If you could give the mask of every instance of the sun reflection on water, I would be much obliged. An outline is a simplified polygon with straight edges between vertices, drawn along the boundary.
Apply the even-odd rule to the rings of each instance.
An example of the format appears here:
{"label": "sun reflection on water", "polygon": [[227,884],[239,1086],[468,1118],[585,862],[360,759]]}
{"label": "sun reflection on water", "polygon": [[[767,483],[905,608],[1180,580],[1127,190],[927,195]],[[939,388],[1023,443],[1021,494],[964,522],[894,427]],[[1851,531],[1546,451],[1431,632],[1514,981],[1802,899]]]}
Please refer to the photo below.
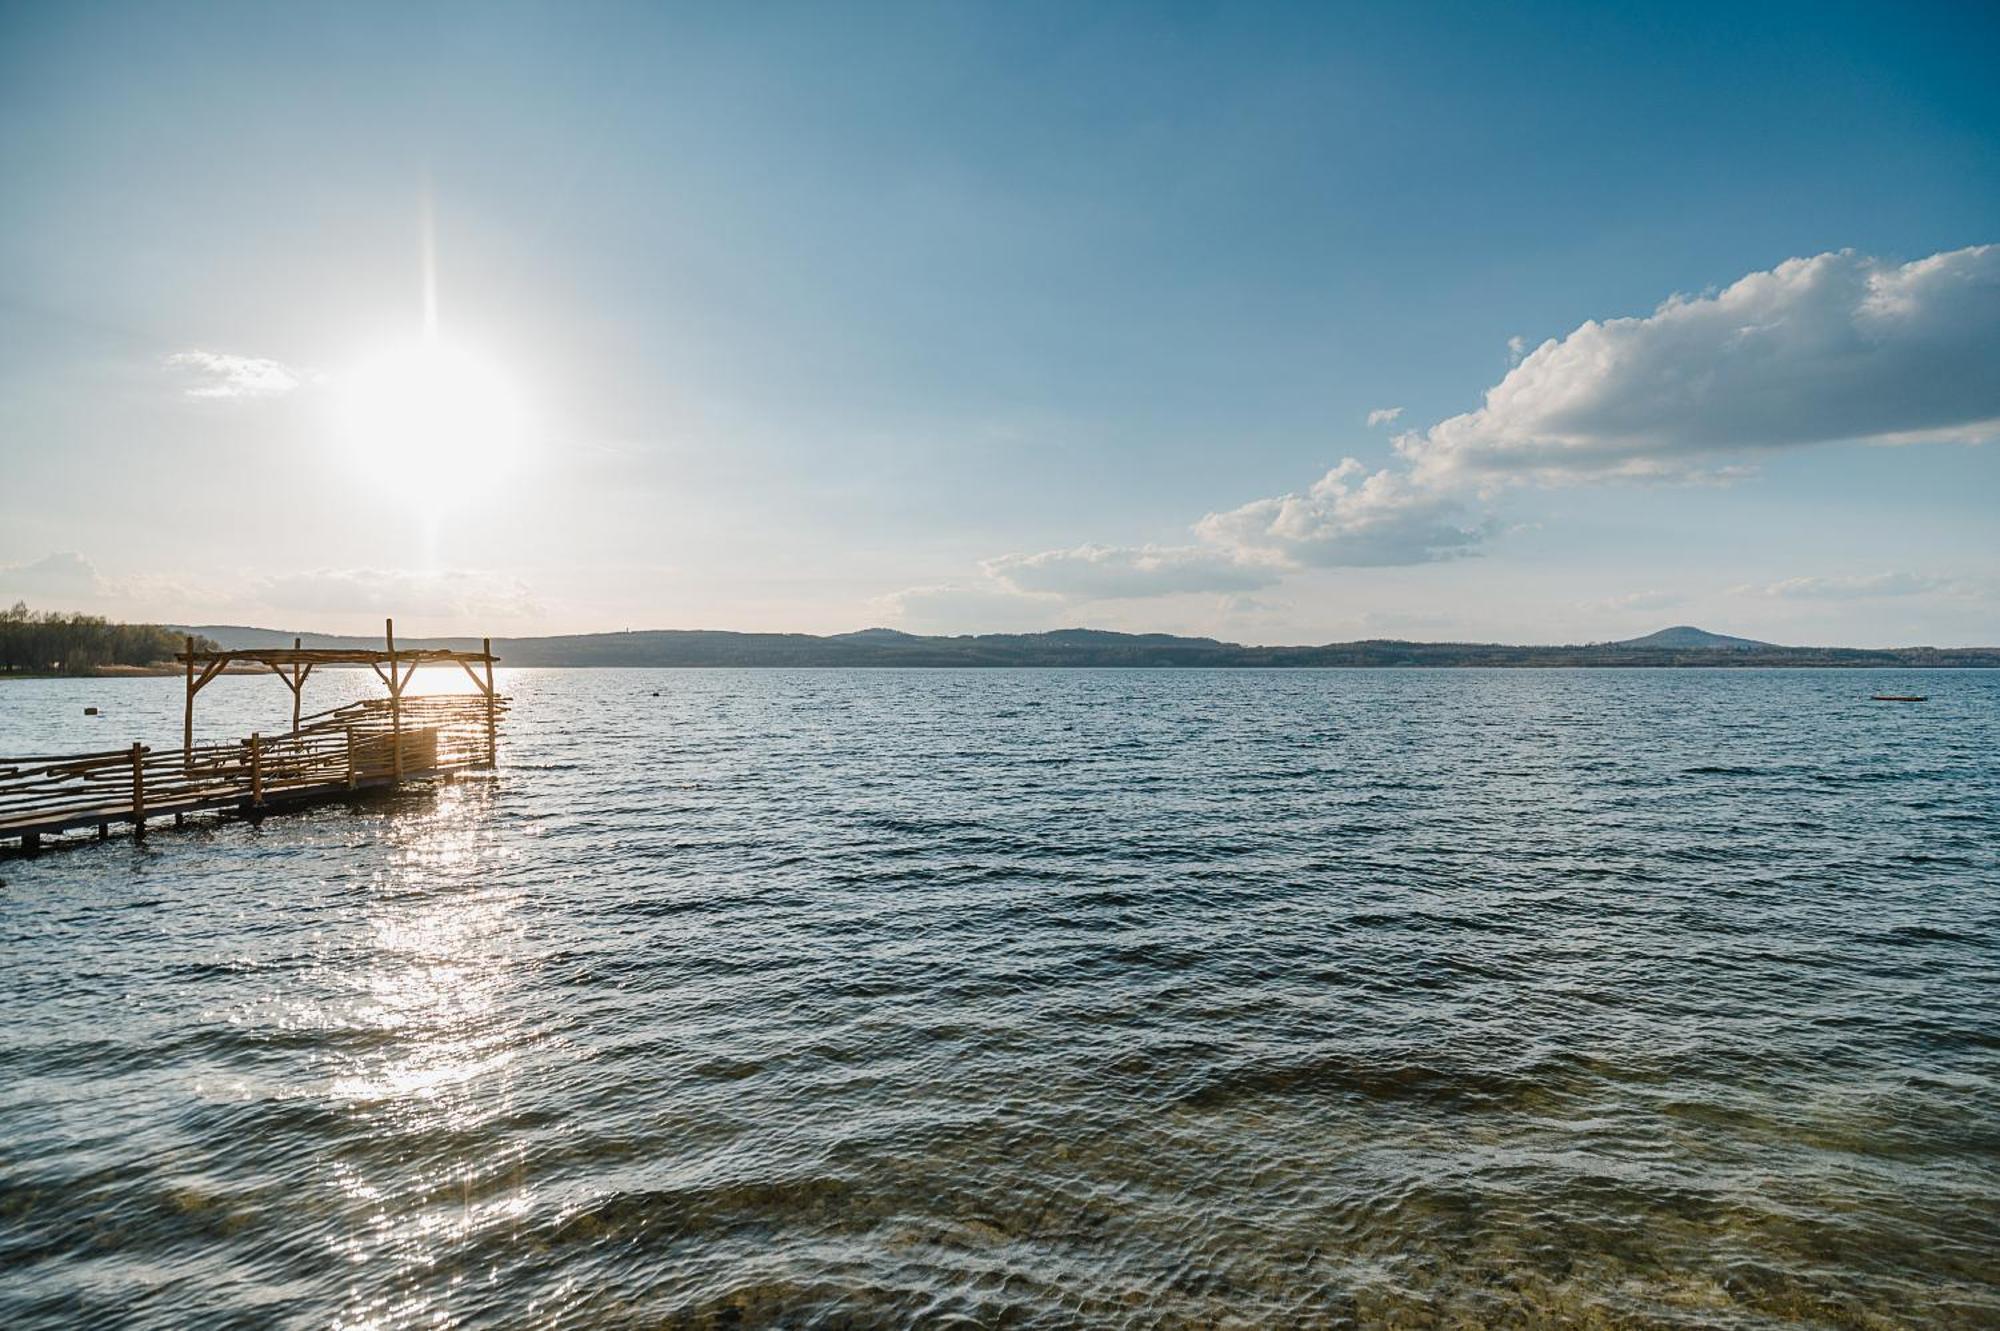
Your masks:
{"label": "sun reflection on water", "polygon": [[369,887],[364,948],[343,983],[351,996],[338,1016],[347,1052],[329,1067],[323,1094],[348,1125],[327,1168],[347,1219],[331,1235],[335,1255],[353,1271],[337,1326],[359,1328],[449,1321],[442,1308],[467,1281],[495,1276],[461,1269],[461,1255],[488,1227],[517,1225],[532,1209],[523,1148],[517,1143],[496,1151],[494,1126],[517,1108],[516,1063],[537,1034],[523,1017],[534,1007],[522,1001],[520,963],[526,940],[515,893],[494,882],[498,855],[488,828],[491,785],[474,781],[440,787],[429,810],[392,819],[384,826],[391,843]]}

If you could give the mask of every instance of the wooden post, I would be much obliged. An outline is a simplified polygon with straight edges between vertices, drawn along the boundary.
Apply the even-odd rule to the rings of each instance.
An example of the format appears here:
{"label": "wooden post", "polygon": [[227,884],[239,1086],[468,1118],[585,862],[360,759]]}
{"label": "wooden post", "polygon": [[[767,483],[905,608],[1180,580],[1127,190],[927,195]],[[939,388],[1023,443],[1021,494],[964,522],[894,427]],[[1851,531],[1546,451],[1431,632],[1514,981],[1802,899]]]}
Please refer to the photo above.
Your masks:
{"label": "wooden post", "polygon": [[143,761],[144,747],[136,741],[131,748],[132,786],[132,817],[136,836],[143,837],[145,833],[145,794]]}
{"label": "wooden post", "polygon": [[[292,711],[292,734],[297,736],[300,726],[301,694],[303,679],[299,665],[295,662],[292,667],[291,689],[294,695],[294,703]],[[294,651],[300,650],[302,644],[302,639],[295,636]]]}
{"label": "wooden post", "polygon": [[401,742],[400,707],[401,680],[397,663],[394,641],[392,617],[385,620],[385,633],[389,658],[389,680],[391,695],[393,770],[394,779],[399,785],[403,777],[403,752]]}
{"label": "wooden post", "polygon": [[253,732],[249,740],[252,797],[250,802],[253,808],[259,807],[263,804],[262,789],[261,755],[261,738],[259,732]]}
{"label": "wooden post", "polygon": [[185,640],[187,664],[185,682],[186,690],[184,724],[183,768],[191,767],[194,704],[195,698],[194,663],[194,638],[190,634]]}
{"label": "wooden post", "polygon": [[482,639],[484,670],[485,713],[487,736],[487,764],[489,768],[497,765],[497,735],[495,689],[493,673],[493,660],[490,637]]}
{"label": "wooden post", "polygon": [[346,786],[351,791],[355,789],[357,782],[354,729],[350,724],[345,729],[346,751]]}

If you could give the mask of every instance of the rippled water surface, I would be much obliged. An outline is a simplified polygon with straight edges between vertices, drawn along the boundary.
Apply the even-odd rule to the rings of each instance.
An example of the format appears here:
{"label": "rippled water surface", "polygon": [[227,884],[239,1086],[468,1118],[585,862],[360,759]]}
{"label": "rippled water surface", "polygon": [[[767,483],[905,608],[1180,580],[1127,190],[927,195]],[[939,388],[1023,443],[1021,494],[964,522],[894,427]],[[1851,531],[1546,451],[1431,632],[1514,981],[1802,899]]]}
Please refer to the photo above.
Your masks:
{"label": "rippled water surface", "polygon": [[[2000,1326],[2000,676],[1978,672],[516,672],[500,772],[363,804],[0,859],[0,1325],[69,1326],[1974,1327]],[[0,753],[178,740],[178,680],[0,683]],[[282,728],[291,698],[274,680],[222,679],[202,695],[206,734]],[[311,682],[324,706],[364,692],[368,676]],[[1925,705],[1868,704],[1881,689],[1932,694]]]}

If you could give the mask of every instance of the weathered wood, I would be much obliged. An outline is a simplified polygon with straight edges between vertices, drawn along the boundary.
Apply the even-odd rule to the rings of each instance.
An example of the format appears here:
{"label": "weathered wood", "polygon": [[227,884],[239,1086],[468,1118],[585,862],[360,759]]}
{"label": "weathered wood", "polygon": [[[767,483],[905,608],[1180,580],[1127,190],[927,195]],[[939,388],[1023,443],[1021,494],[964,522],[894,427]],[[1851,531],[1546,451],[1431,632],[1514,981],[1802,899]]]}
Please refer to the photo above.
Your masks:
{"label": "weathered wood", "polygon": [[[32,848],[48,835],[90,828],[107,837],[113,824],[128,824],[141,834],[151,820],[171,815],[179,826],[189,813],[247,808],[259,813],[275,803],[342,797],[408,779],[494,765],[498,719],[508,703],[495,688],[490,638],[479,653],[397,647],[392,621],[385,621],[385,652],[307,652],[296,637],[292,650],[248,653],[197,652],[190,637],[182,654],[184,695],[183,742],[179,752],[155,753],[144,745],[79,754],[0,758],[0,837]],[[256,732],[246,741],[196,746],[193,735],[193,708],[202,687],[233,664],[262,666],[280,677],[295,697],[291,733],[271,740]],[[385,685],[388,696],[349,703],[312,715],[303,715],[303,686],[317,664],[369,664]],[[460,663],[478,692],[413,696],[409,686],[423,665]]]}
{"label": "weathered wood", "polygon": [[497,766],[497,724],[491,638],[482,638],[482,653],[485,678],[484,685],[487,740],[487,766]]}
{"label": "weathered wood", "polygon": [[404,681],[396,679],[398,668],[394,641],[393,618],[386,618],[385,623],[385,633],[389,659],[392,729],[394,737],[394,776],[399,782],[403,777],[403,758],[401,740],[401,694]]}
{"label": "weathered wood", "polygon": [[131,746],[132,819],[136,835],[143,836],[145,831],[146,797],[144,766],[145,749],[142,744],[136,742]]}
{"label": "weathered wood", "polygon": [[193,746],[193,721],[196,690],[194,680],[194,638],[190,635],[185,638],[186,650],[185,702],[183,755],[185,760],[191,762]]}
{"label": "weathered wood", "polygon": [[[274,664],[365,665],[382,659],[384,653],[375,649],[248,648],[176,653],[171,659],[184,662],[192,655],[196,664],[212,663],[265,665]],[[419,661],[424,664],[446,664],[457,661],[479,662],[480,653],[446,648],[423,648],[403,647],[398,652],[401,659]]]}

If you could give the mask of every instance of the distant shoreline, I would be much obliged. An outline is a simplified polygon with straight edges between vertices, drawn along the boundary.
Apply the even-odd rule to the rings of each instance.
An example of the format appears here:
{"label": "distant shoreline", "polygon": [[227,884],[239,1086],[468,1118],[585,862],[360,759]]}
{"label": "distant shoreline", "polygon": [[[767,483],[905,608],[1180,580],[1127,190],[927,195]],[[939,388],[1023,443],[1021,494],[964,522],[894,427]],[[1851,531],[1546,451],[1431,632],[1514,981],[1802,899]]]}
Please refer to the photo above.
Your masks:
{"label": "distant shoreline", "polygon": [[[2000,669],[2000,651],[1979,653],[1985,659],[1942,661],[1719,660],[1368,662],[906,662],[693,662],[689,661],[607,662],[512,661],[495,653],[501,668],[587,670],[996,670],[1301,671],[1326,670],[1695,670],[1700,671],[1810,669],[1854,671],[1873,669],[1951,671]],[[116,667],[84,672],[21,672],[0,675],[0,682],[38,680],[102,680],[181,676],[181,667]],[[221,673],[233,675],[262,675],[258,669],[232,669]]]}

